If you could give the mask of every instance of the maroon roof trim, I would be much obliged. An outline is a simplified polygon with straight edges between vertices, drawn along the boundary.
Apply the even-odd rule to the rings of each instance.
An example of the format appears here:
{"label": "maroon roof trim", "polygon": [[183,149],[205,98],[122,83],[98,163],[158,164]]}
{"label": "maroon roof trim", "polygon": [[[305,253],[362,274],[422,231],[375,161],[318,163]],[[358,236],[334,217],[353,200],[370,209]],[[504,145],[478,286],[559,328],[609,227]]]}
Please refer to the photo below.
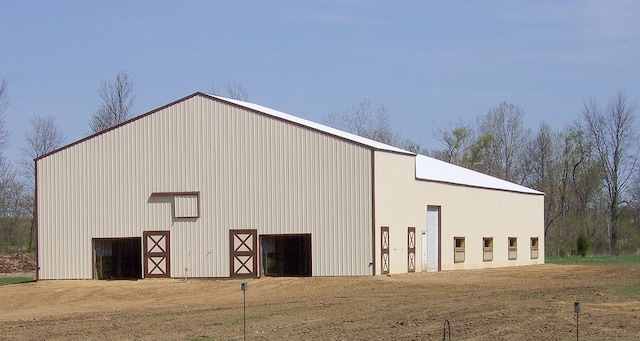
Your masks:
{"label": "maroon roof trim", "polygon": [[199,92],[197,92],[182,98],[158,108],[143,114],[139,115],[121,123],[99,132],[93,134],[81,139],[64,146],[34,159],[36,161],[57,153],[69,148],[87,141],[123,126],[148,116],[172,106],[187,100],[193,97],[200,95],[205,95]]}
{"label": "maroon roof trim", "polygon": [[157,112],[185,101],[197,96],[200,96],[246,110],[284,122],[329,136],[372,150],[378,150],[391,153],[403,155],[415,155],[415,153],[409,152],[404,153],[396,151],[382,150],[376,148],[350,139],[321,130],[295,122],[287,120],[283,118],[271,115],[267,113],[237,104],[211,95],[200,92],[196,92],[192,94],[177,100],[158,108],[143,114],[139,115],[119,124],[71,143],[48,153],[38,157],[33,161],[37,161],[89,140],[113,130],[151,115]]}
{"label": "maroon roof trim", "polygon": [[290,121],[281,117],[270,115],[272,114],[267,113],[232,102],[228,101],[223,98],[214,97],[214,96],[206,94],[200,94],[211,99],[228,104],[229,105],[258,114],[263,116],[267,116],[273,119],[293,125],[328,136],[336,138],[343,141],[363,147],[367,149],[386,152],[403,155],[411,155],[415,156],[416,154],[408,151],[404,152],[395,151],[380,149],[359,142],[322,130],[299,123],[298,122]]}

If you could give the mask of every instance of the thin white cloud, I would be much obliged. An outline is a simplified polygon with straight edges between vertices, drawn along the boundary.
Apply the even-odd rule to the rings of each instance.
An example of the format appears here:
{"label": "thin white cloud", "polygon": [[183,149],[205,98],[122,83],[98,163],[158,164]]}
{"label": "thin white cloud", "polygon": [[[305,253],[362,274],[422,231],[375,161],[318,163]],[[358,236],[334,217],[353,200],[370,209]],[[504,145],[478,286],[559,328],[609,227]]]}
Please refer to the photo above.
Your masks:
{"label": "thin white cloud", "polygon": [[361,16],[350,15],[343,13],[308,13],[310,14],[306,17],[308,20],[320,23],[337,24],[358,25],[362,25],[377,24],[380,23],[370,18],[365,18]]}
{"label": "thin white cloud", "polygon": [[638,19],[640,16],[640,2],[636,1],[592,1],[586,1],[581,13],[581,19],[584,26],[584,35],[593,39],[604,40],[614,43],[623,43],[630,40],[637,42],[640,31],[640,25],[638,25]]}

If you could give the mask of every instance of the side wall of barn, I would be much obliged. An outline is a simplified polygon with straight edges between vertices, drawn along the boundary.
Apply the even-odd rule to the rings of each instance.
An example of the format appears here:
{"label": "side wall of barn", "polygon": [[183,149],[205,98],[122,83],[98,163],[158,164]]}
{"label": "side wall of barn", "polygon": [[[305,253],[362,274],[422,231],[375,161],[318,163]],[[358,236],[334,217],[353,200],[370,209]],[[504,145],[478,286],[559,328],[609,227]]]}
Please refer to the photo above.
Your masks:
{"label": "side wall of barn", "polygon": [[[544,264],[544,239],[543,210],[544,196],[426,181],[415,179],[415,162],[414,157],[384,152],[375,152],[375,190],[376,256],[381,254],[381,227],[389,227],[389,273],[406,273],[409,269],[409,228],[415,228],[415,271],[427,271],[426,263],[428,253],[426,240],[428,206],[439,212],[439,231],[436,236],[438,240],[431,244],[438,248],[439,266],[441,270],[475,269],[540,264]],[[381,259],[376,259],[376,273],[381,273]],[[465,260],[456,262],[454,258],[456,250]],[[456,248],[456,239],[463,243]]]}

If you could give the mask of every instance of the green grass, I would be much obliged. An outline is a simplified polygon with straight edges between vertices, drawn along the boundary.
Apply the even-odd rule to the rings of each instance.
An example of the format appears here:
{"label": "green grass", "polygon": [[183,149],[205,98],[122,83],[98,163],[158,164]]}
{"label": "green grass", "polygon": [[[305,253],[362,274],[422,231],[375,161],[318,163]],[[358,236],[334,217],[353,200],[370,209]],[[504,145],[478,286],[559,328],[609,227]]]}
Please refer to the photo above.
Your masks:
{"label": "green grass", "polygon": [[551,264],[570,265],[581,264],[596,265],[600,264],[607,265],[613,265],[620,264],[618,265],[629,264],[640,264],[640,255],[631,255],[629,256],[609,256],[575,257],[546,257],[544,262]]}
{"label": "green grass", "polygon": [[[189,341],[209,341],[220,340],[222,339],[216,336],[198,336],[200,337],[195,337],[189,338]],[[230,323],[232,325],[243,325],[244,323],[244,319],[242,318],[238,318],[232,320],[226,323]],[[250,322],[256,320],[256,318],[254,317],[246,317],[246,322]]]}
{"label": "green grass", "polygon": [[0,285],[17,284],[24,283],[33,282],[35,279],[31,277],[0,277]]}
{"label": "green grass", "polygon": [[636,300],[640,298],[640,281],[630,283],[622,284],[618,284],[611,285],[607,288],[611,294],[630,299]]}
{"label": "green grass", "polygon": [[640,298],[640,281],[635,283],[627,285],[622,288],[622,293],[627,296],[632,297]]}
{"label": "green grass", "polygon": [[[234,325],[242,325],[244,323],[244,319],[243,318],[239,318],[231,321],[231,324]],[[246,320],[246,322],[250,322],[255,320],[255,317],[247,317]]]}

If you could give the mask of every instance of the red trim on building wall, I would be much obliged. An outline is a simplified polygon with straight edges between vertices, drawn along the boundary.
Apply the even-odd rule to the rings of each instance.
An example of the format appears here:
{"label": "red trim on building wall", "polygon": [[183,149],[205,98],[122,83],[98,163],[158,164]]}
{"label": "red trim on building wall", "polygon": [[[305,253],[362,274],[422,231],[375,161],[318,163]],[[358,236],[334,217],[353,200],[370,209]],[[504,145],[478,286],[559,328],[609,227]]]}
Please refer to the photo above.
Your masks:
{"label": "red trim on building wall", "polygon": [[375,201],[375,151],[371,149],[371,189],[372,211],[371,209],[372,215],[372,260],[371,264],[372,268],[372,275],[375,276],[376,274],[376,223],[375,206],[376,208]]}
{"label": "red trim on building wall", "polygon": [[39,252],[38,233],[39,235],[38,212],[38,183],[37,179],[38,173],[38,166],[36,161],[34,159],[34,174],[35,178],[34,203],[34,225],[33,227],[35,231],[34,235],[35,241],[34,245],[35,247],[36,269],[36,276],[35,280],[38,281],[40,277],[39,275],[40,271]]}

